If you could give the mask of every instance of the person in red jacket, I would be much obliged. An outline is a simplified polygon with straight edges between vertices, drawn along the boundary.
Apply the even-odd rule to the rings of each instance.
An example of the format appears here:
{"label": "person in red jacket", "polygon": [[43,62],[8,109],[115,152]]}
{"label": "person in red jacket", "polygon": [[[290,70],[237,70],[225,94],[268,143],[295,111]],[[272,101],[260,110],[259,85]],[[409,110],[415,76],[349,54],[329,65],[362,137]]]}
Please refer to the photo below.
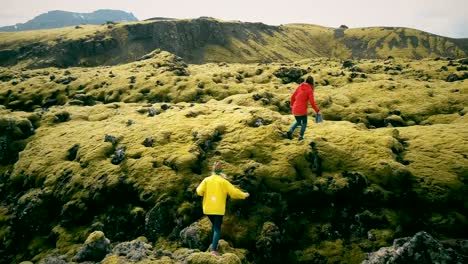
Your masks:
{"label": "person in red jacket", "polygon": [[287,133],[287,138],[292,139],[294,131],[298,126],[301,126],[299,141],[303,140],[303,139],[307,124],[307,114],[308,102],[309,102],[319,118],[316,120],[321,120],[320,111],[316,105],[314,99],[314,91],[313,89],[314,85],[314,81],[313,77],[309,76],[306,79],[306,81],[300,84],[292,95],[290,100],[290,104],[295,120],[294,124],[292,125]]}

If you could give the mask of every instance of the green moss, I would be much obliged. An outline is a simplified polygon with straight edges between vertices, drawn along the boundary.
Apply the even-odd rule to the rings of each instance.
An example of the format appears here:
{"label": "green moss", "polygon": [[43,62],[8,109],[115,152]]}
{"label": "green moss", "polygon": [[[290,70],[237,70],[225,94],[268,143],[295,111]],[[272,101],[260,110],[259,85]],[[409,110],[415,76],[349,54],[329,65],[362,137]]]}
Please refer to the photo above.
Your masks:
{"label": "green moss", "polygon": [[355,244],[350,245],[352,246],[347,247],[343,256],[344,261],[342,262],[353,263],[362,263],[366,255],[366,254],[360,246]]}
{"label": "green moss", "polygon": [[[237,247],[252,249],[262,223],[290,213],[287,206],[294,195],[323,195],[331,199],[352,187],[351,179],[343,176],[343,172],[359,172],[367,181],[366,193],[377,193],[379,198],[374,201],[359,201],[359,207],[366,202],[374,202],[384,207],[376,217],[389,225],[382,229],[371,229],[372,241],[354,237],[351,245],[343,240],[323,242],[320,233],[333,227],[329,218],[334,216],[334,208],[306,208],[299,222],[307,224],[297,260],[304,263],[321,261],[358,263],[364,253],[390,243],[404,220],[395,198],[414,192],[430,218],[424,221],[444,237],[466,232],[466,181],[468,169],[465,164],[468,133],[465,114],[468,89],[464,82],[446,82],[447,73],[436,71],[448,63],[443,60],[354,60],[355,65],[367,75],[365,82],[356,79],[348,84],[349,69],[343,69],[341,60],[309,59],[298,62],[299,67],[310,70],[317,81],[315,95],[326,121],[315,125],[311,115],[303,143],[281,137],[295,119],[289,114],[287,101],[296,84],[283,85],[272,73],[283,66],[275,62],[267,65],[249,64],[205,64],[188,66],[189,76],[177,76],[162,69],[173,56],[162,51],[160,56],[149,60],[109,67],[70,68],[71,75],[78,77],[68,89],[68,101],[78,92],[97,97],[97,104],[90,106],[68,105],[50,107],[48,111],[30,113],[5,109],[17,99],[19,105],[36,97],[49,98],[57,91],[62,95],[67,93],[37,70],[23,71],[33,76],[27,80],[31,85],[12,89],[9,83],[0,83],[0,96],[9,100],[0,110],[0,129],[14,123],[14,137],[25,137],[28,127],[35,127],[14,165],[0,166],[0,174],[9,177],[14,188],[5,193],[22,190],[18,203],[27,202],[43,191],[60,201],[59,212],[86,212],[91,204],[105,198],[110,205],[119,196],[113,193],[123,186],[130,194],[123,203],[129,217],[143,216],[160,197],[171,197],[174,215],[180,226],[187,226],[202,214],[200,204],[193,191],[202,179],[210,174],[213,160],[223,160],[229,180],[252,193],[252,197],[245,201],[229,201],[221,236],[235,247],[223,252],[235,254],[243,262],[247,253]],[[72,256],[91,231],[91,220],[84,218],[83,227],[54,226],[56,253]],[[8,238],[11,234],[9,204],[0,206],[0,234]],[[161,236],[154,246],[185,256],[191,253],[180,249],[180,243]],[[54,245],[40,245],[47,241],[39,237],[30,241],[30,253],[43,257]],[[118,146],[126,146],[126,158],[118,165],[111,164],[111,156]],[[311,160],[312,153],[321,159],[321,175],[313,171]],[[312,29],[299,25],[290,25],[292,31],[308,34]],[[57,115],[68,112],[70,119],[65,122],[55,122]],[[75,159],[69,161],[69,149],[79,144]],[[106,134],[116,136],[118,143],[103,142]],[[386,128],[386,121],[400,123],[406,127]],[[101,104],[113,96],[126,102]],[[150,148],[142,144],[147,137],[155,139]],[[321,217],[309,225],[312,210]],[[49,68],[51,74],[63,76],[63,70]],[[239,43],[233,40],[233,45],[250,48],[251,43]],[[364,33],[350,31],[349,36],[366,37]],[[125,260],[114,256],[105,261],[112,263]],[[199,253],[193,260],[209,258],[206,254]],[[332,35],[329,29],[317,27],[323,34]],[[158,115],[147,115],[150,108],[157,109]],[[135,76],[134,88],[130,87],[130,76]],[[231,50],[217,50],[223,53],[234,55]],[[109,71],[113,72],[115,78],[106,78]],[[14,69],[7,69],[14,74],[22,74]],[[391,49],[384,45],[383,55]],[[108,216],[104,212],[98,216],[103,219]],[[337,48],[340,55],[348,52]],[[351,194],[358,199],[361,193]]]}
{"label": "green moss", "polygon": [[321,262],[326,263],[358,263],[362,262],[365,256],[365,252],[359,246],[355,244],[347,245],[344,244],[344,241],[340,240],[336,240],[332,241],[325,241],[316,246],[309,247],[303,251],[296,252],[298,259],[299,263]]}
{"label": "green moss", "polygon": [[205,253],[199,252],[201,253],[194,253],[188,256],[187,260],[187,263],[196,264],[205,264],[203,263],[210,264],[226,263],[230,264],[238,264],[242,263],[240,259],[235,254],[229,253],[224,254],[220,257],[214,256],[209,253]]}
{"label": "green moss", "polygon": [[376,248],[380,248],[383,247],[388,246],[393,243],[394,235],[394,231],[389,229],[377,230],[379,229],[372,229],[368,231],[368,236],[370,236],[374,242],[373,242]]}
{"label": "green moss", "polygon": [[0,206],[0,224],[4,224],[10,220],[12,216],[8,207],[4,206]]}
{"label": "green moss", "polygon": [[56,249],[62,254],[67,254],[65,255],[73,256],[77,251],[82,244],[87,238],[90,231],[89,227],[76,227],[71,229],[67,229],[59,225],[52,228],[52,233],[57,237],[55,245]]}
{"label": "green moss", "polygon": [[113,264],[124,263],[128,263],[128,261],[126,261],[124,257],[122,257],[115,255],[110,255],[112,256],[108,256],[101,261],[102,264]]}
{"label": "green moss", "polygon": [[342,256],[344,248],[342,240],[337,240],[333,241],[325,241],[321,243],[317,246],[313,246],[308,248],[301,252],[296,252],[298,259],[299,263],[305,263],[310,262],[317,261],[321,259],[322,261],[326,261],[326,263],[340,263],[342,260]]}
{"label": "green moss", "polygon": [[252,230],[256,230],[257,226],[261,226],[259,222],[254,221],[254,219],[240,219],[231,215],[226,215],[223,221],[223,225],[222,229],[221,238],[229,241],[233,241],[235,247],[244,247],[248,245],[255,240],[255,234]]}
{"label": "green moss", "polygon": [[50,249],[48,244],[47,237],[43,236],[35,236],[29,243],[27,249],[27,254],[34,256],[31,260],[34,262],[36,262],[48,255]]}

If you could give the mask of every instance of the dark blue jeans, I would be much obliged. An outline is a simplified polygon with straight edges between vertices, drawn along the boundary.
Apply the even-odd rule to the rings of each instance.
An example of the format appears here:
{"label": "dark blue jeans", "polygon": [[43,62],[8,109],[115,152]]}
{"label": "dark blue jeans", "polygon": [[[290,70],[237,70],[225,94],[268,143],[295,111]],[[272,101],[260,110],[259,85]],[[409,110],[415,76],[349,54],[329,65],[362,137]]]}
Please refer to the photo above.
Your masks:
{"label": "dark blue jeans", "polygon": [[296,121],[295,122],[291,127],[289,130],[289,132],[294,133],[294,130],[299,126],[301,126],[300,134],[300,138],[303,138],[307,125],[307,121],[308,117],[307,115],[302,115],[304,116],[294,116]]}
{"label": "dark blue jeans", "polygon": [[217,250],[218,245],[221,233],[221,227],[223,219],[223,215],[207,215],[210,220],[212,224],[213,239],[212,242],[212,250],[215,251]]}

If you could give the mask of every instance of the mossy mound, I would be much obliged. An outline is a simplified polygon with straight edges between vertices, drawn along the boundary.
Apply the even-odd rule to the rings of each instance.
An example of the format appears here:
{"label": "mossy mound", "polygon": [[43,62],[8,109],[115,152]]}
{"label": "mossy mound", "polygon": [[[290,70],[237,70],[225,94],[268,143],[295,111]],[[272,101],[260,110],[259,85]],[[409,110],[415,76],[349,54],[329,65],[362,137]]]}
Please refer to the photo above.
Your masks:
{"label": "mossy mound", "polygon": [[[411,235],[422,229],[445,238],[454,238],[467,232],[466,195],[468,133],[466,119],[467,81],[446,82],[447,72],[438,69],[443,66],[453,70],[445,60],[338,61],[322,59],[301,61],[295,65],[270,64],[266,65],[219,64],[187,65],[170,53],[157,51],[137,63],[106,68],[73,68],[66,70],[50,69],[49,76],[42,71],[28,71],[30,78],[15,86],[8,82],[0,83],[0,96],[6,106],[0,110],[1,137],[10,139],[10,147],[20,141],[23,145],[7,157],[1,168],[0,194],[4,201],[0,206],[1,233],[5,240],[4,261],[40,260],[58,255],[69,261],[79,252],[89,234],[102,231],[117,251],[104,259],[103,263],[129,262],[128,247],[141,252],[141,263],[176,263],[185,260],[194,263],[228,261],[235,263],[335,262],[358,263],[366,253],[391,244],[394,238]],[[203,217],[200,198],[195,193],[196,186],[210,173],[214,160],[221,160],[230,181],[252,195],[247,200],[229,201],[222,229],[222,238],[226,240],[221,259],[205,253],[211,244],[209,222]],[[288,109],[289,97],[296,85],[274,77],[274,72],[284,66],[301,68],[317,80],[316,100],[325,118],[324,123],[316,124],[310,119],[304,141],[284,139],[284,134],[294,120]],[[51,81],[50,72],[77,77],[68,84]],[[133,241],[140,236],[148,237],[146,244]],[[14,75],[20,73],[3,69],[3,73]]]}
{"label": "mossy mound", "polygon": [[[110,67],[56,69],[52,68],[28,71],[7,69],[0,69],[0,76],[10,76],[0,83],[0,102],[9,109],[32,111],[65,104],[83,106],[91,106],[97,103],[123,102],[128,103],[177,103],[181,102],[204,103],[214,99],[233,105],[264,107],[283,114],[289,113],[289,95],[296,88],[296,83],[285,83],[275,75],[280,69],[295,70],[305,75],[312,74],[316,80],[316,97],[325,119],[365,124],[369,128],[392,126],[396,127],[458,122],[466,114],[467,89],[466,80],[447,81],[448,76],[457,70],[457,63],[448,64],[446,60],[427,59],[420,61],[397,59],[383,61],[375,60],[362,60],[350,61],[354,67],[343,67],[343,62],[339,60],[311,59],[294,64],[221,64],[186,65],[179,57],[163,51],[156,51],[136,62]],[[67,117],[59,114],[57,121]],[[161,110],[155,109],[152,115],[158,114]]]}

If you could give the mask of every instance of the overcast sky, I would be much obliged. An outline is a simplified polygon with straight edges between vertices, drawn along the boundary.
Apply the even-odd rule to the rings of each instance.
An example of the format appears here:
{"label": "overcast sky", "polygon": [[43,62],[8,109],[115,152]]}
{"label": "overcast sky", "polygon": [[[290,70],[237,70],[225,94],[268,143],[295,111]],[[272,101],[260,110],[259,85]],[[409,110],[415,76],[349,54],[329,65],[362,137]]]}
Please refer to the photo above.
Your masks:
{"label": "overcast sky", "polygon": [[25,22],[42,13],[53,10],[61,10],[86,13],[101,9],[117,9],[133,13],[140,20],[155,17],[192,18],[207,16],[228,20],[240,20],[246,22],[261,22],[272,25],[291,23],[305,23],[333,27],[345,25],[351,28],[358,27],[381,26],[393,26],[414,28],[440,35],[458,38],[468,38],[468,0],[333,0],[229,0],[128,0],[0,0],[1,7],[0,14],[0,26],[11,25]]}

